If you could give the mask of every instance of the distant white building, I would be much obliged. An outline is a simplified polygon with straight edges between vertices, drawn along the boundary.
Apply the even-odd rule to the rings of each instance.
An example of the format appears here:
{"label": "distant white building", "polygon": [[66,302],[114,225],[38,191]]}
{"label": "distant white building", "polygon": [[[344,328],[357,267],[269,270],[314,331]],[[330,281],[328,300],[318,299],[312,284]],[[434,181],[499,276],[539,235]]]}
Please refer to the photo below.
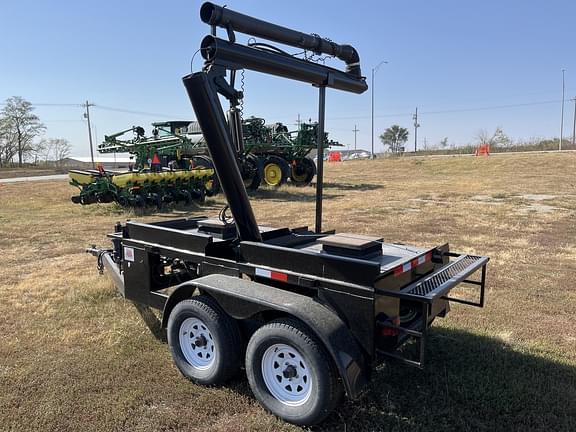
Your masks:
{"label": "distant white building", "polygon": [[[94,164],[102,164],[104,169],[115,170],[128,170],[129,164],[134,164],[135,160],[127,156],[101,156],[99,155],[94,157]],[[58,161],[60,166],[69,169],[92,169],[92,161],[91,157],[71,156]]]}

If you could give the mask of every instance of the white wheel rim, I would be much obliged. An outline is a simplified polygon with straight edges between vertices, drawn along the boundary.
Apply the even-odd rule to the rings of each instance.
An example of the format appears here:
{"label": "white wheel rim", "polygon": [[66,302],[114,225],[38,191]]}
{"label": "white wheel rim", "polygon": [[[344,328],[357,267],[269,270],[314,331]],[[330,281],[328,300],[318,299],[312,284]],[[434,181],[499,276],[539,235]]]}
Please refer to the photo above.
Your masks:
{"label": "white wheel rim", "polygon": [[262,358],[261,366],[263,379],[265,384],[272,396],[282,403],[289,406],[299,406],[304,404],[309,399],[312,388],[312,377],[311,372],[305,360],[295,348],[285,344],[274,344],[267,349]]}
{"label": "white wheel rim", "polygon": [[187,318],[181,323],[179,331],[179,341],[181,350],[187,362],[196,369],[203,370],[210,368],[216,359],[217,353],[212,336],[210,331],[203,321],[197,318]]}

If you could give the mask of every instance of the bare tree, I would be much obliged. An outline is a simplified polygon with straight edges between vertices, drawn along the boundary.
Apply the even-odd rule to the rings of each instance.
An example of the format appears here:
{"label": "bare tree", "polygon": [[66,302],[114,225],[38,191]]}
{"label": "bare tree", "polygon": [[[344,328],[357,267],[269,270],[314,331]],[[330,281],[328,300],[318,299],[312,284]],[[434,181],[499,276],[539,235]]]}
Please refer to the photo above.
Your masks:
{"label": "bare tree", "polygon": [[9,156],[9,159],[5,159],[5,162],[10,161],[17,153],[18,157],[18,165],[21,166],[25,156],[32,153],[34,147],[33,142],[34,138],[43,133],[46,129],[37,116],[33,112],[34,108],[31,103],[20,97],[15,96],[7,99],[4,107],[0,113],[0,135],[4,143],[4,154],[5,158]]}
{"label": "bare tree", "polygon": [[44,158],[44,154],[46,150],[45,147],[45,140],[41,140],[32,147],[30,154],[33,159],[33,161],[34,165],[38,164],[38,162],[42,161]]}
{"label": "bare tree", "polygon": [[55,163],[59,166],[62,162],[62,160],[69,156],[71,150],[71,146],[69,142],[65,139],[58,138],[60,139],[52,139],[48,140],[50,144],[51,150],[52,148],[52,153],[55,159]]}
{"label": "bare tree", "polygon": [[39,154],[45,166],[46,165],[47,165],[52,153],[53,153],[51,140],[47,139],[42,139],[38,145],[38,148]]}
{"label": "bare tree", "polygon": [[498,147],[496,146],[504,147],[508,147],[513,141],[506,135],[501,127],[497,127],[494,132],[495,133],[490,134],[486,129],[482,129],[477,133],[476,138],[478,144],[488,144],[492,147]]}
{"label": "bare tree", "polygon": [[1,117],[0,120],[0,166],[7,165],[12,161],[14,157],[17,153],[17,146],[12,142],[4,131],[1,122]]}

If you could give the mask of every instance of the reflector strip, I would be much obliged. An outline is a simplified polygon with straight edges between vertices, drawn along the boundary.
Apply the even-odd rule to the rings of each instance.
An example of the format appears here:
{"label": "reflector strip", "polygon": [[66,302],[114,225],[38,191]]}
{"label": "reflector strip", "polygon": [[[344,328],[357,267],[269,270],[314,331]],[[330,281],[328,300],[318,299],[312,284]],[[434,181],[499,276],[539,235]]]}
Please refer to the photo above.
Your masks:
{"label": "reflector strip", "polygon": [[283,273],[277,272],[271,272],[271,278],[273,279],[282,281],[287,282],[288,278],[288,275]]}
{"label": "reflector strip", "polygon": [[419,265],[423,264],[428,261],[431,261],[432,257],[432,252],[425,253],[426,254],[413,259],[409,262],[398,266],[393,269],[394,276],[398,276],[415,268]]}
{"label": "reflector strip", "polygon": [[258,276],[269,278],[271,278],[271,274],[272,272],[268,270],[257,268],[256,269],[255,273],[257,277]]}
{"label": "reflector strip", "polygon": [[281,281],[286,282],[288,281],[288,275],[284,273],[258,268],[256,268],[255,271],[256,276],[264,277],[267,278]]}

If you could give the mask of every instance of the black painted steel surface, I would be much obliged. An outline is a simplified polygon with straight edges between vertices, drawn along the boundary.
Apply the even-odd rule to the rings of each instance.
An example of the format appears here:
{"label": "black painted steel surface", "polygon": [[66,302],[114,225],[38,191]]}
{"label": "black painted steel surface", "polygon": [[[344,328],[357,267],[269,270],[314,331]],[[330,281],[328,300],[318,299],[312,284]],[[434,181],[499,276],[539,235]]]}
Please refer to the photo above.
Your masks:
{"label": "black painted steel surface", "polygon": [[183,81],[196,115],[197,120],[200,125],[222,189],[225,195],[234,218],[240,239],[260,242],[261,237],[236,160],[235,152],[231,141],[229,129],[221,106],[216,93],[210,84],[207,76],[203,71],[183,77]]}

